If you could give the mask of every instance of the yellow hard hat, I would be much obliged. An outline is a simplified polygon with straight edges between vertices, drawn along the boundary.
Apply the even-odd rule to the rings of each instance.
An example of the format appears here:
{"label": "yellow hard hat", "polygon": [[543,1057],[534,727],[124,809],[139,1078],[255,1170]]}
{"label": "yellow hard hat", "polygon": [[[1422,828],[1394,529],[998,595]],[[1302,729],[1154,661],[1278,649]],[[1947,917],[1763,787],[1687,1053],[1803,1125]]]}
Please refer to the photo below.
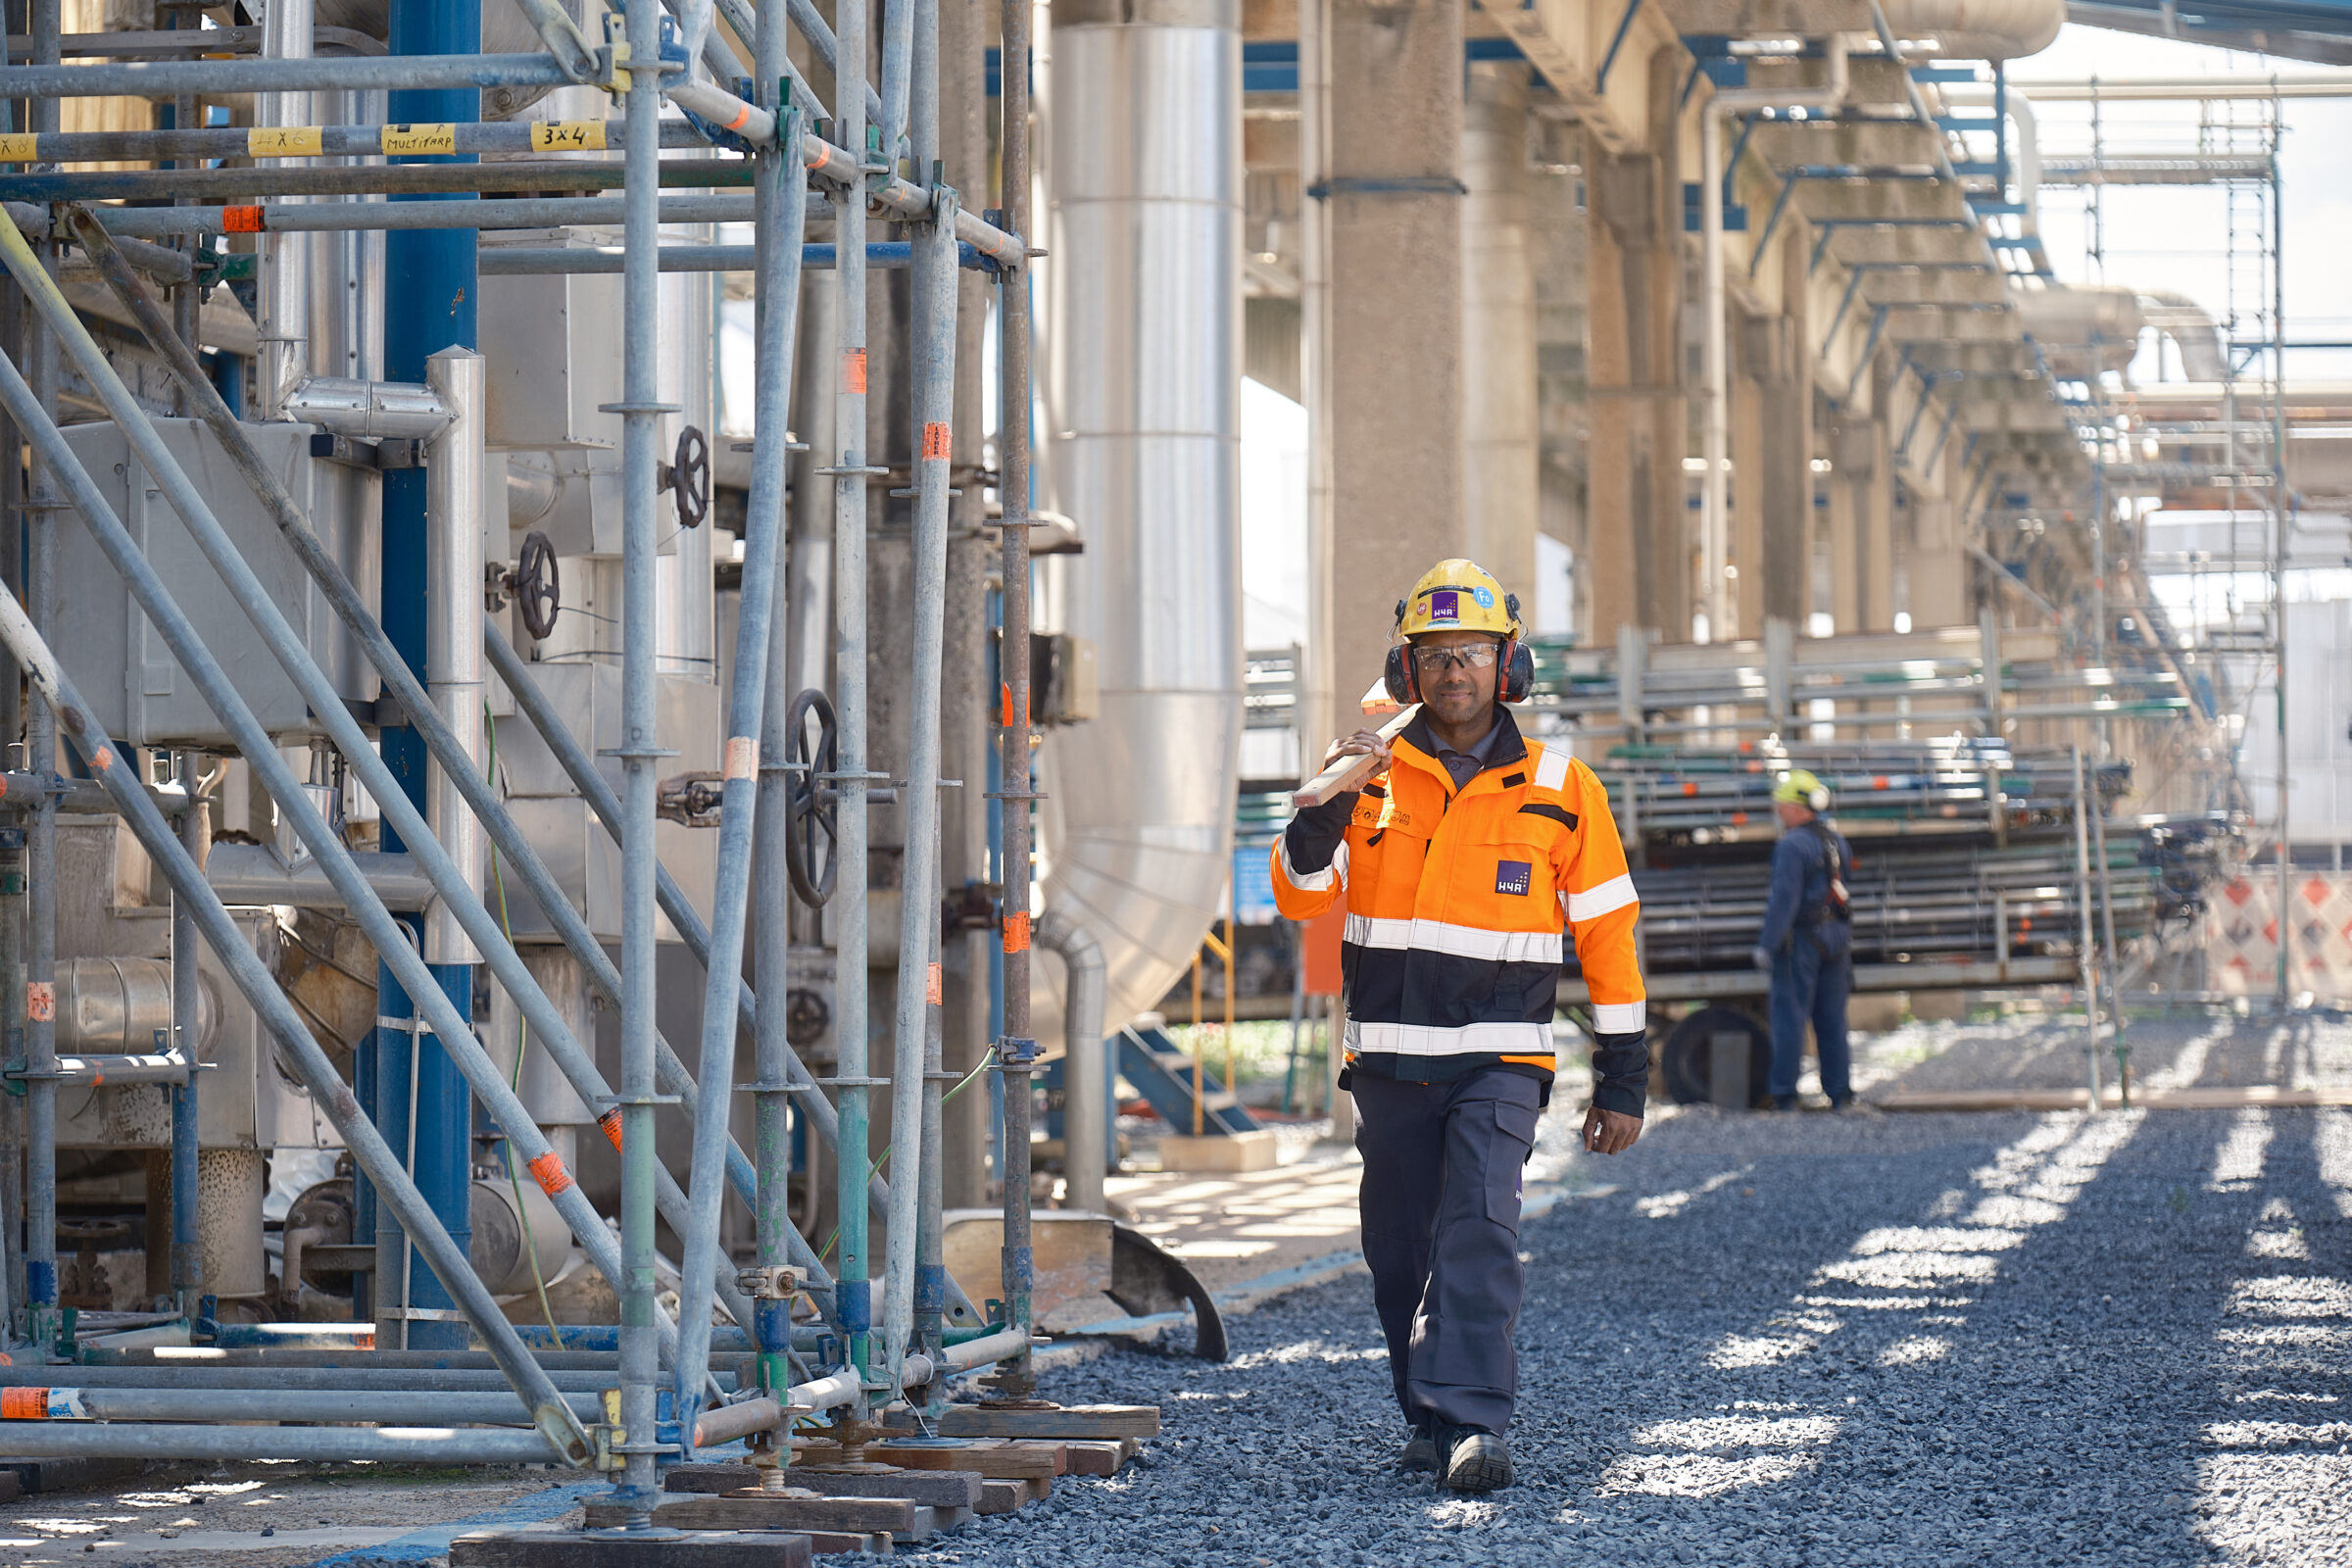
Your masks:
{"label": "yellow hard hat", "polygon": [[1504,637],[1517,637],[1522,630],[1516,596],[1505,592],[1496,578],[1471,561],[1457,558],[1441,562],[1418,580],[1407,598],[1397,603],[1397,633],[1408,639],[1425,633],[1459,630],[1485,632]]}
{"label": "yellow hard hat", "polygon": [[1809,770],[1799,768],[1782,773],[1773,792],[1774,803],[1801,805],[1816,811],[1826,810],[1830,805],[1831,793],[1817,776]]}

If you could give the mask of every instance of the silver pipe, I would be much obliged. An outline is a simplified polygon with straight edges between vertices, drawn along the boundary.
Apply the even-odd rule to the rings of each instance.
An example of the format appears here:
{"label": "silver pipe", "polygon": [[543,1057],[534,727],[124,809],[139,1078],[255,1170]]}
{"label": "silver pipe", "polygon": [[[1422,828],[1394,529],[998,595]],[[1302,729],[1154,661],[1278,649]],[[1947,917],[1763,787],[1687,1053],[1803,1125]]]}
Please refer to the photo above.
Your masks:
{"label": "silver pipe", "polygon": [[458,416],[436,386],[363,380],[339,376],[309,375],[289,388],[281,406],[286,419],[315,424],[329,432],[364,439],[416,439],[433,441],[442,436]]}
{"label": "silver pipe", "polygon": [[[231,906],[288,906],[298,907],[342,908],[345,902],[314,858],[289,866],[270,845],[215,843],[205,862],[206,877],[222,903]],[[434,901],[431,885],[407,853],[352,852],[356,866],[387,907],[404,912],[423,910]]]}
{"label": "silver pipe", "polygon": [[969,1340],[946,1348],[940,1358],[942,1366],[951,1371],[961,1370],[1028,1354],[1032,1348],[1031,1336],[1026,1326],[1016,1326],[996,1333]]}
{"label": "silver pipe", "polygon": [[[45,782],[27,832],[24,1033],[29,1081],[25,1106],[24,1333],[43,1357],[62,1328],[55,1251],[56,1206],[56,1102],[54,1019],[57,912],[56,798],[46,782],[60,772],[57,723],[48,704],[35,702],[27,715],[28,769]],[[31,462],[24,527],[25,603],[32,626],[44,635],[57,625],[56,545],[57,477],[37,455]],[[34,330],[26,343],[28,391],[37,419],[56,419],[59,373],[56,343]],[[35,61],[53,64],[59,60],[61,0],[34,0],[29,9]],[[60,125],[60,106],[41,99],[28,106],[34,132],[55,132]],[[53,289],[59,251],[54,242],[41,245],[37,267]]]}
{"label": "silver pipe", "polygon": [[[573,1463],[584,1463],[591,1452],[587,1438],[379,1133],[364,1113],[271,975],[201,878],[201,872],[120,760],[93,711],[58,667],[53,654],[13,598],[0,593],[0,636],[44,701],[60,713],[85,761],[115,794],[124,820],[179,897],[190,903],[201,933],[272,1038],[279,1054],[330,1117],[361,1169],[377,1187],[379,1200],[424,1254],[494,1359],[534,1412],[542,1436]],[[70,459],[61,435],[40,419],[37,405],[12,363],[0,355],[0,396],[23,431]],[[75,504],[104,506],[94,486],[76,469],[82,491]],[[241,1427],[238,1434],[250,1441],[257,1435]]]}
{"label": "silver pipe", "polygon": [[61,1054],[56,1063],[56,1081],[87,1087],[133,1084],[185,1084],[191,1075],[189,1059],[176,1054]]}
{"label": "silver pipe", "polygon": [[[657,1496],[655,1419],[660,1369],[655,1308],[656,1030],[656,769],[660,757],[656,682],[656,523],[654,512],[659,418],[671,410],[660,402],[659,281],[659,149],[653,137],[634,138],[626,157],[623,404],[624,528],[622,746],[625,806],[622,851],[621,1050],[622,1177],[621,1423],[629,1435],[618,1493],[631,1528],[646,1528]],[[626,0],[626,35],[634,59],[652,61],[660,57],[657,0]],[[660,115],[659,77],[644,70],[632,74],[626,108],[631,122],[652,125]]]}
{"label": "silver pipe", "polygon": [[[889,1366],[898,1367],[912,1339],[919,1199],[923,1166],[940,1158],[941,1151],[923,1140],[926,1077],[925,1060],[944,982],[935,947],[940,923],[941,694],[954,403],[956,281],[952,253],[956,192],[939,185],[933,221],[915,232],[918,266],[912,280],[915,368],[912,424],[917,436],[916,491],[911,546],[915,601],[908,662],[907,778],[894,1024],[892,1137],[894,1183],[888,1225],[884,1338]],[[904,25],[910,34],[913,0],[892,0],[892,12],[910,14]]]}
{"label": "silver pipe", "polygon": [[[265,231],[260,242],[258,395],[255,411],[265,421],[282,417],[285,397],[309,369],[311,263],[313,242],[305,235]],[[271,61],[297,61],[311,58],[316,0],[270,0],[263,17],[263,54]],[[304,89],[257,92],[253,113],[258,131],[313,124],[311,94]],[[287,205],[303,204],[303,198],[289,195],[278,200]],[[260,159],[261,167],[278,167],[276,159]]]}
{"label": "silver pipe", "polygon": [[[483,752],[483,651],[474,627],[482,602],[485,567],[483,510],[486,362],[477,352],[451,346],[427,358],[428,389],[451,417],[427,450],[426,678],[431,707],[463,748],[467,779],[481,776]],[[434,840],[448,853],[472,904],[483,898],[486,850],[483,832],[448,760],[440,760],[428,779],[427,817]],[[482,956],[446,898],[428,908],[422,936],[426,962],[473,964]]]}
{"label": "silver pipe", "polygon": [[[287,232],[349,230],[537,228],[566,226],[610,226],[625,220],[625,202],[617,197],[489,198],[468,202],[382,202],[324,204],[288,208],[264,203],[264,220],[269,229]],[[172,208],[100,208],[106,232],[119,238],[218,234],[224,229],[227,209],[219,205]],[[662,220],[665,223],[747,222],[753,218],[753,200],[739,195],[682,195],[662,198]],[[30,235],[46,228],[46,210],[9,202],[8,213]]]}
{"label": "silver pipe", "polygon": [[[216,1365],[198,1362],[81,1366],[65,1369],[30,1366],[0,1366],[0,1387],[44,1387],[67,1379],[83,1389],[227,1390],[319,1391],[349,1395],[411,1392],[511,1395],[512,1389],[501,1373],[491,1369],[476,1370],[426,1367],[379,1368],[366,1365],[316,1367]],[[613,1385],[612,1373],[592,1371],[551,1371],[546,1374],[554,1386],[567,1395],[593,1395]],[[354,1351],[350,1359],[363,1363],[380,1352]]]}
{"label": "silver pipe", "polygon": [[[772,1395],[742,1400],[702,1414],[694,1427],[694,1446],[712,1446],[784,1426],[790,1414],[814,1413],[852,1403],[862,1392],[858,1374],[852,1367],[823,1378],[790,1387],[781,1399]],[[921,1357],[910,1358],[909,1370],[916,1370],[912,1363],[922,1361]]]}
{"label": "silver pipe", "polygon": [[2095,1114],[2100,1108],[2100,1080],[2097,963],[2092,936],[2093,907],[2089,893],[2087,797],[2082,748],[2072,749],[2073,765],[2076,901],[2080,906],[2080,982],[2085,1006],[2086,1054],[2089,1092],[2088,1110]]}
{"label": "silver pipe", "polygon": [[1105,965],[1102,950],[1092,935],[1057,908],[1052,908],[1039,921],[1035,935],[1039,946],[1061,956],[1065,969],[1063,1114],[1065,1207],[1101,1213],[1104,1200],[1104,1178],[1108,1163],[1108,1132],[1103,1113],[1108,1081],[1104,1021]]}
{"label": "silver pipe", "polygon": [[[740,992],[752,877],[756,799],[760,786],[760,756],[775,624],[776,585],[782,567],[786,470],[806,203],[799,199],[806,179],[794,159],[770,152],[758,157],[765,212],[760,228],[755,430],[735,648],[731,664],[719,836],[711,899],[713,917],[703,1003],[698,1098],[690,1177],[689,1224],[681,1243],[681,1335],[675,1363],[681,1391],[700,1387],[709,1353],[709,1282],[720,1259],[718,1227],[724,1199],[738,1022],[734,1004]],[[797,126],[798,111],[786,110],[786,125]],[[762,1143],[763,1158],[777,1154]]]}
{"label": "silver pipe", "polygon": [[542,1464],[559,1455],[540,1432],[385,1427],[368,1429],[187,1425],[12,1423],[6,1428],[11,1453],[30,1458],[91,1457],[210,1460],[318,1461],[352,1460],[413,1464]]}
{"label": "silver pipe", "polygon": [[578,27],[567,10],[557,0],[516,0],[516,4],[530,21],[558,64],[574,82],[589,82],[597,70],[597,50]]}
{"label": "silver pipe", "polygon": [[[198,1306],[203,1288],[199,1216],[201,1074],[193,1068],[203,1044],[205,1002],[196,925],[187,902],[174,893],[171,902],[172,1043],[180,1061],[182,1076],[172,1092],[171,1178],[172,1194],[169,1279],[182,1316],[191,1314]],[[204,806],[197,792],[198,764],[195,755],[184,752],[179,757],[179,780],[188,807],[179,823],[181,842],[191,858],[205,859],[209,836]]]}
{"label": "silver pipe", "polygon": [[[771,997],[784,995],[789,986],[791,903],[784,848],[793,781],[783,769],[790,756],[790,628],[797,607],[787,586],[764,651],[768,667],[762,693],[753,846],[756,861],[751,889],[759,902],[753,932],[755,978]],[[756,1014],[754,1022],[757,1191],[754,1204],[757,1263],[770,1268],[790,1262],[797,1232],[790,1209],[791,1093],[796,1074],[783,1007]],[[793,404],[802,288],[798,270],[790,303],[770,292],[771,274],[763,267],[755,298],[756,333],[765,343],[771,315],[789,311],[795,323],[779,362],[761,358],[755,389],[755,450],[760,433],[782,424]],[[792,1337],[789,1303],[765,1299],[755,1306],[760,1383],[770,1387],[790,1379]],[[761,0],[755,39],[757,91],[767,92],[786,43],[782,0]],[[781,491],[772,497],[779,531],[808,510],[811,490],[802,489],[799,512],[786,514]],[[778,571],[790,564],[791,548],[781,533],[770,547]],[[777,217],[771,204],[760,233],[771,233]],[[808,1142],[808,1180],[815,1178],[815,1142]],[[752,19],[729,16],[739,32]],[[763,181],[757,194],[770,197],[774,187]],[[782,263],[771,242],[766,262]],[[760,504],[754,501],[748,511],[758,517]],[[735,998],[718,1004],[731,1013]]]}
{"label": "silver pipe", "polygon": [[[868,889],[866,563],[867,502],[867,351],[866,203],[859,188],[835,187],[836,240],[848,265],[838,270],[841,305],[837,315],[834,482],[834,668],[838,764],[836,820],[839,893],[830,906],[836,928],[835,1042],[838,1080],[837,1196],[839,1242],[836,1304],[852,1369],[870,1367],[871,1298],[868,1198]],[[842,136],[862,174],[866,142],[866,0],[836,0],[835,24],[847,44],[838,54],[836,106]],[[860,1388],[848,1400],[854,1419],[867,1414]]]}
{"label": "silver pipe", "polygon": [[[215,99],[230,95],[353,90],[454,89],[564,85],[567,80],[560,64],[544,53],[131,62],[97,65],[41,64],[0,70],[0,98],[28,98],[40,103],[68,98],[124,96],[169,99],[185,92]],[[36,52],[40,46],[41,31],[35,28]]]}
{"label": "silver pipe", "polygon": [[[72,1386],[47,1386],[46,1420],[169,1421],[284,1421],[288,1422],[530,1426],[531,1414],[513,1392],[460,1393],[437,1390],[387,1391]],[[590,1422],[600,1418],[601,1396],[593,1392],[560,1395],[575,1416]],[[14,1435],[18,1422],[0,1423],[0,1434]],[[60,1369],[63,1375],[79,1377],[76,1369]]]}

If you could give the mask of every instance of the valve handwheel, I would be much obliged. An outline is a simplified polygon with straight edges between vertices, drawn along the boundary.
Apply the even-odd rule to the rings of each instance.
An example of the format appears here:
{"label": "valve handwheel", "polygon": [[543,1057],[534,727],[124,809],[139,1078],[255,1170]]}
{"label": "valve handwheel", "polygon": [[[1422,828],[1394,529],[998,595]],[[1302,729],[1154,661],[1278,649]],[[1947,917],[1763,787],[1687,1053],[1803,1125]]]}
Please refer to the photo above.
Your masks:
{"label": "valve handwheel", "polygon": [[526,630],[534,641],[544,641],[553,634],[561,607],[559,564],[552,542],[545,533],[534,529],[525,536],[516,574],[515,596]]}
{"label": "valve handwheel", "polygon": [[705,434],[697,427],[688,424],[680,432],[670,469],[670,480],[680,527],[688,529],[699,527],[709,516],[710,502],[710,448]]}
{"label": "valve handwheel", "polygon": [[838,741],[835,712],[821,691],[811,688],[797,695],[789,710],[790,761],[801,769],[793,774],[789,797],[786,838],[787,871],[797,897],[811,906],[822,906],[834,894],[838,873],[837,827],[838,781],[825,776],[838,771]]}

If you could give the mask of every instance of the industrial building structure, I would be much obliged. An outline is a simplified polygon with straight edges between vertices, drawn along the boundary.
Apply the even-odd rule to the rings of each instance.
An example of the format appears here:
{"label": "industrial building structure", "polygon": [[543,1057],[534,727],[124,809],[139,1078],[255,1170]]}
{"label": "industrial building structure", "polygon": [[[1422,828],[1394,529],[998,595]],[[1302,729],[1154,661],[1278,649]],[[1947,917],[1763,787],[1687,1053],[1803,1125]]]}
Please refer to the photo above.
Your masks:
{"label": "industrial building structure", "polygon": [[[2250,761],[2250,704],[2302,712],[2287,573],[2342,555],[2305,516],[2352,491],[2326,436],[2352,400],[2288,380],[2279,105],[2349,88],[2324,75],[2104,85],[2100,102],[2203,105],[2190,146],[2063,142],[2035,113],[2076,90],[2016,80],[2070,14],[2060,0],[450,0],[19,1],[0,76],[0,399],[12,435],[0,689],[0,953],[12,1096],[0,1103],[0,1279],[19,1385],[100,1366],[82,1404],[0,1432],[11,1453],[563,1462],[614,1472],[616,1525],[644,1527],[674,1462],[748,1438],[773,1491],[794,1426],[829,1425],[853,1470],[894,1412],[939,1431],[962,1373],[990,1372],[965,1437],[1053,1431],[1006,1413],[1034,1396],[1032,1073],[1056,1057],[1061,1203],[1101,1211],[1119,1033],[1234,926],[1245,727],[1289,727],[1298,758],[1354,726],[1404,587],[1436,559],[1471,555],[1536,601],[1541,539],[1567,567],[1533,721],[1603,770],[1644,888],[1668,1086],[1723,1100],[1755,780],[1795,757],[1862,796],[1889,851],[1871,909],[1883,990],[2066,987],[2087,1000],[2093,1097],[2126,990],[2301,992],[2289,920],[2262,973],[2205,961],[2205,890],[2266,856],[2286,907],[2294,736]],[[2059,277],[2044,240],[2046,192],[2207,185],[2228,203],[2226,300]],[[1286,659],[1243,649],[1238,462],[1245,374],[1305,406],[1307,636]],[[1186,1298],[1182,1266],[1103,1230],[1119,1299],[1146,1313]],[[2180,626],[2156,580],[2204,574],[2220,597]],[[957,1216],[993,1236],[986,1277],[950,1268]],[[2076,21],[2172,27],[2172,11],[2096,5]],[[2327,63],[2344,47],[2327,28],[2260,46]]]}

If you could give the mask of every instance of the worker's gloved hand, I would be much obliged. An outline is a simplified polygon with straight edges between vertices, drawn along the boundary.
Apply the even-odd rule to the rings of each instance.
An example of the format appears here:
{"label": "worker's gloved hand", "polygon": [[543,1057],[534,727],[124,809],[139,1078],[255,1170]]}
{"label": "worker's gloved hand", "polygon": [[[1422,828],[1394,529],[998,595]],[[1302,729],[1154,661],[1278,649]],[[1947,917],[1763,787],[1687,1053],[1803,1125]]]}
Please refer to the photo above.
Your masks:
{"label": "worker's gloved hand", "polygon": [[1760,945],[1751,950],[1751,961],[1757,970],[1768,971],[1773,967],[1773,956],[1769,950]]}

